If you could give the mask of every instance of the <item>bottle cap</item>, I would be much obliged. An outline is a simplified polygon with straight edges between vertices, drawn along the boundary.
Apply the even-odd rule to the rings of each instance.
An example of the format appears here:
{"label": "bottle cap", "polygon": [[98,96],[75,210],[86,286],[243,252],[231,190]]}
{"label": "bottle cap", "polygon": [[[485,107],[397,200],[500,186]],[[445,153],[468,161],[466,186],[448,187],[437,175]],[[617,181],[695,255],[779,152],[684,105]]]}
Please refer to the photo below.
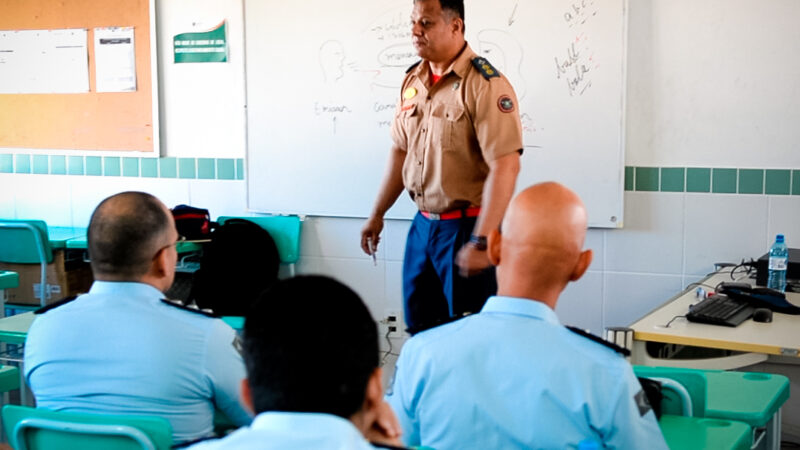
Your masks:
{"label": "bottle cap", "polygon": [[780,243],[784,242],[784,235],[782,234],[777,234],[776,238],[776,242]]}

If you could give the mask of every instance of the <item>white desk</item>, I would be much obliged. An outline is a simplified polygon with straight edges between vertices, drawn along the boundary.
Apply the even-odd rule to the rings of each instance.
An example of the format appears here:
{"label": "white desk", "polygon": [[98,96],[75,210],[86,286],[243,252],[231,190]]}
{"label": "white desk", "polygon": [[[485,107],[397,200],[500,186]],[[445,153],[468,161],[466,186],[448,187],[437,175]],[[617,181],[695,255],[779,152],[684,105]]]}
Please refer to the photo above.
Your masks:
{"label": "white desk", "polygon": [[[687,367],[710,369],[734,369],[772,360],[800,364],[800,316],[774,313],[772,323],[758,323],[748,319],[735,328],[689,322],[684,318],[672,318],[685,315],[691,305],[699,301],[694,294],[696,287],[690,287],[630,326],[634,330],[631,362],[637,365]],[[714,274],[700,282],[713,288],[722,281],[732,281],[728,271]],[[800,294],[787,292],[787,298],[791,304],[800,305]],[[738,280],[755,283],[748,279]],[[712,288],[702,286],[708,291]]]}

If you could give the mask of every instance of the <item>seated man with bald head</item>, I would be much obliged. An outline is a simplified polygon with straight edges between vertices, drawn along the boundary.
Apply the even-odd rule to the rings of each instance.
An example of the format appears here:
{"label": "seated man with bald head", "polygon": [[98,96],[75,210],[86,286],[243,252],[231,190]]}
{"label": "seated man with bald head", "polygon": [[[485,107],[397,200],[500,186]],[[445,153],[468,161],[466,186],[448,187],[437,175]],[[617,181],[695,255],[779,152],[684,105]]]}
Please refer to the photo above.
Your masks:
{"label": "seated man with bald head", "polygon": [[205,437],[212,433],[215,406],[238,425],[249,424],[250,416],[239,402],[239,383],[245,374],[235,331],[217,318],[164,300],[164,293],[173,282],[177,257],[175,245],[179,237],[170,210],[152,195],[139,192],[124,192],[110,197],[101,202],[92,215],[88,232],[89,255],[95,281],[88,293],[53,304],[39,310],[27,336],[25,351],[25,375],[40,407],[58,411],[161,416],[172,424],[174,442],[181,443]]}
{"label": "seated man with bald head", "polygon": [[413,337],[404,346],[398,361],[393,388],[386,398],[399,418],[407,445],[423,445],[439,449],[482,448],[576,448],[580,442],[594,442],[606,448],[667,449],[655,417],[629,364],[613,349],[561,325],[554,311],[559,296],[569,282],[578,280],[591,264],[592,252],[583,248],[587,224],[586,209],[575,193],[556,183],[542,183],[526,189],[513,199],[502,223],[502,232],[494,230],[489,237],[488,254],[497,271],[498,295],[490,298],[480,313],[429,330]]}

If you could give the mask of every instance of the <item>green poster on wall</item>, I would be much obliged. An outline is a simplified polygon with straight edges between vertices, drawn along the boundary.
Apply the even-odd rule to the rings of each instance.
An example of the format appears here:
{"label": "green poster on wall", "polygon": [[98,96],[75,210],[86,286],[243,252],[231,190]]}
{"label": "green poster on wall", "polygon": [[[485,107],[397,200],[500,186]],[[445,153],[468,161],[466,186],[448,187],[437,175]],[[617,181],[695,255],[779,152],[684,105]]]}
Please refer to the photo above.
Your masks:
{"label": "green poster on wall", "polygon": [[178,34],[174,38],[174,63],[215,62],[227,62],[227,54],[226,21],[224,21],[215,28],[204,32],[194,32]]}

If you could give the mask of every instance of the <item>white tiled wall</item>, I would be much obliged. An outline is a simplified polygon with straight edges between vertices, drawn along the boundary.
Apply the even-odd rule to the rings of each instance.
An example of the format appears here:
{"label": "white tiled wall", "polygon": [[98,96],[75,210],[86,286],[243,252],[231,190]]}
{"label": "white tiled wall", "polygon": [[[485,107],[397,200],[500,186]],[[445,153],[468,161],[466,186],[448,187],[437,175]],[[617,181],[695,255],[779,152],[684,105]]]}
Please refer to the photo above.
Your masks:
{"label": "white tiled wall", "polygon": [[[778,196],[626,192],[625,228],[620,230],[591,229],[587,234],[586,247],[594,250],[594,261],[584,278],[565,289],[557,309],[561,321],[600,333],[604,327],[628,324],[668,299],[682,287],[712,270],[715,262],[735,262],[763,254],[777,232],[786,233],[790,246],[800,247],[800,196]],[[10,218],[42,218],[52,225],[86,226],[96,204],[108,195],[124,190],[141,190],[153,193],[170,206],[185,203],[209,209],[213,217],[224,215],[247,215],[245,186],[243,181],[160,179],[0,174],[0,216]],[[322,273],[337,277],[354,288],[367,302],[376,318],[383,317],[388,310],[401,311],[401,269],[408,221],[390,220],[386,222],[376,267],[358,247],[361,219],[307,217],[303,224],[300,261],[297,266],[298,273]]]}

